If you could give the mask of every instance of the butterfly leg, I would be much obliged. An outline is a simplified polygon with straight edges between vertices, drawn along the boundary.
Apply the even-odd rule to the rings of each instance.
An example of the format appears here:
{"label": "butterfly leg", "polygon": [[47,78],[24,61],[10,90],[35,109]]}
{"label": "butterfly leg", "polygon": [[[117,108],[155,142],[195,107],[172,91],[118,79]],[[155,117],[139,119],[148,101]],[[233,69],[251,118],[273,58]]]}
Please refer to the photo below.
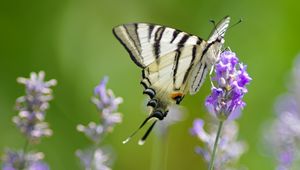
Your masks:
{"label": "butterfly leg", "polygon": [[231,51],[230,47],[229,46],[225,48],[222,52],[227,51]]}
{"label": "butterfly leg", "polygon": [[212,80],[212,76],[211,78],[214,68],[214,65],[212,65],[209,75],[210,79],[210,82],[212,87],[215,87]]}

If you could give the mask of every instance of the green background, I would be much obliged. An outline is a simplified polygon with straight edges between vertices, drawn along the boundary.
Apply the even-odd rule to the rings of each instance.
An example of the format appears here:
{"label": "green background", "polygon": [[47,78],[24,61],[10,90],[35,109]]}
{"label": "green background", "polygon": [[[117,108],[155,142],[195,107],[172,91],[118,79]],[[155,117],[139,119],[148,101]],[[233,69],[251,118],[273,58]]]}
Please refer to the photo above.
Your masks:
{"label": "green background", "polygon": [[[150,1],[132,0],[125,1],[103,0],[31,0],[27,1],[15,0],[1,0],[0,5],[0,79],[0,152],[6,147],[21,148],[24,144],[24,139],[10,119],[18,113],[14,110],[15,99],[24,94],[24,87],[16,83],[16,78],[20,76],[28,77],[30,72],[42,70],[46,71],[46,79],[58,79],[58,84],[54,89],[55,98],[52,102],[46,118],[54,132],[52,137],[43,139],[42,143],[34,148],[45,153],[47,161],[53,170],[80,169],[78,159],[74,155],[75,149],[88,147],[89,142],[83,134],[76,132],[76,124],[99,120],[95,107],[90,101],[94,87],[105,74],[111,78],[108,85],[117,95],[123,97],[124,103],[119,107],[124,116],[123,123],[116,126],[115,131],[106,138],[105,143],[113,148],[115,156],[113,169],[124,170],[130,169],[134,170],[151,169],[153,148],[157,147],[156,136],[152,134],[146,144],[142,147],[136,144],[137,140],[142,133],[138,134],[131,142],[125,145],[121,143],[138,125],[145,117],[143,107],[144,97],[139,83],[140,79],[140,71],[130,59],[126,51],[114,37],[111,30],[115,26],[123,23],[134,22],[148,22],[166,25],[207,38],[212,28],[209,19],[219,20],[226,15],[231,15],[233,24],[242,17],[244,21],[227,32],[225,46],[229,46],[233,51],[237,53],[241,61],[248,65],[248,71],[253,80],[249,88],[249,93],[244,97],[247,104],[242,116],[238,121],[240,126],[240,139],[247,141],[249,146],[248,152],[241,159],[240,163],[252,170],[263,170],[274,169],[275,165],[273,159],[263,153],[264,146],[261,146],[262,130],[264,123],[274,116],[273,104],[277,96],[286,91],[286,81],[295,57],[300,50],[299,46],[300,14],[299,10],[300,2],[295,0],[275,1],[248,0],[230,1],[154,0]],[[182,103],[188,110],[187,119],[171,127],[167,138],[168,154],[166,161],[166,169],[175,170],[190,169],[188,170],[206,169],[203,159],[194,153],[194,147],[201,142],[190,135],[188,131],[194,119],[200,117],[204,117],[207,113],[204,107],[204,97],[209,94],[210,84],[206,82],[200,92],[195,96],[187,96]]]}

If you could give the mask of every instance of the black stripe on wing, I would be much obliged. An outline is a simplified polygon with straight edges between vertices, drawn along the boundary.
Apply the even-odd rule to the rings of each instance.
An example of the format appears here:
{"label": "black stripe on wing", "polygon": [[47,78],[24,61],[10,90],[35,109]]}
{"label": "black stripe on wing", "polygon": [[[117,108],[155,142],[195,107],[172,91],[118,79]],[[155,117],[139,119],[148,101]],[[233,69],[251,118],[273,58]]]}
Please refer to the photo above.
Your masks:
{"label": "black stripe on wing", "polygon": [[122,40],[117,34],[115,29],[113,29],[113,33],[114,35],[125,48],[129,54],[131,58],[137,66],[142,67],[140,68],[145,68],[145,66],[140,62],[139,62],[133,53],[133,50],[129,48],[131,47],[127,46],[129,45],[125,43],[126,42]]}
{"label": "black stripe on wing", "polygon": [[193,46],[192,53],[192,59],[186,72],[183,79],[183,84],[185,84],[190,73],[192,68],[193,68],[194,64],[194,61],[196,57],[197,47],[195,46]]}

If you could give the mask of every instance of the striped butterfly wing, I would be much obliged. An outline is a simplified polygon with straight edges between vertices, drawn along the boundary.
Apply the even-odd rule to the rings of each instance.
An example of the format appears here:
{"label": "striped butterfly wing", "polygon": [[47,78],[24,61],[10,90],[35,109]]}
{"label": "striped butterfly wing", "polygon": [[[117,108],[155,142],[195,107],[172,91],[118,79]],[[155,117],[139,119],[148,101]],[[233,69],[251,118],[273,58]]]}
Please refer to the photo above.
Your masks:
{"label": "striped butterfly wing", "polygon": [[230,21],[230,17],[228,16],[224,17],[215,27],[215,28],[211,33],[208,40],[208,43],[212,43],[216,41],[219,37],[220,40],[220,38],[224,39],[225,33],[227,31]]}
{"label": "striped butterfly wing", "polygon": [[163,26],[144,23],[133,23],[131,24],[126,24],[118,26],[113,29],[114,34],[127,50],[131,57],[131,58],[139,67],[144,68],[155,61],[160,57],[174,51],[183,46],[194,45],[198,45],[203,41],[199,37],[192,35],[186,33],[175,29]]}
{"label": "striped butterfly wing", "polygon": [[201,55],[200,60],[196,65],[191,75],[190,84],[190,89],[189,91],[191,95],[195,94],[197,93],[204,82],[205,79],[208,72],[216,62],[219,58],[220,53],[222,48],[225,41],[224,39],[225,33],[228,28],[230,20],[230,16],[225,16],[216,26],[215,24],[215,29],[211,32],[210,36],[203,51]]}
{"label": "striped butterfly wing", "polygon": [[179,104],[188,90],[189,77],[195,63],[197,54],[196,52],[201,46],[192,45],[188,46],[182,47],[176,50],[169,53],[158,59],[143,70],[143,79],[141,82],[145,89],[145,93],[149,95],[152,99],[154,96],[160,100],[165,103],[174,103]]}
{"label": "striped butterfly wing", "polygon": [[113,29],[113,33],[128,51],[132,59],[137,65],[143,69],[143,78],[141,82],[145,89],[144,92],[152,98],[156,97],[159,101],[168,104],[174,102],[179,103],[188,89],[186,87],[188,79],[193,68],[194,63],[196,60],[197,51],[203,52],[201,49],[206,42],[196,36],[171,28],[162,26],[143,23],[134,23],[132,24],[127,24],[118,26]]}

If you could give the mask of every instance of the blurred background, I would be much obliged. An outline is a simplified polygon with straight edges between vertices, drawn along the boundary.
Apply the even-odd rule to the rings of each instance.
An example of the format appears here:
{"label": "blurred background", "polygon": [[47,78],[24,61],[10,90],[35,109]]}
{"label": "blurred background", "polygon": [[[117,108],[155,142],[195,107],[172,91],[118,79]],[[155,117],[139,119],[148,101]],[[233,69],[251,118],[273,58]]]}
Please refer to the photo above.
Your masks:
{"label": "blurred background", "polygon": [[[253,80],[249,87],[249,93],[245,96],[246,106],[241,117],[238,121],[240,128],[239,139],[247,141],[248,145],[248,152],[241,157],[240,164],[252,169],[266,170],[275,168],[274,160],[262,152],[262,130],[264,123],[274,116],[273,106],[277,96],[286,91],[286,80],[295,59],[300,50],[299,44],[300,16],[299,6],[300,2],[291,0],[281,1],[242,0],[238,1],[231,0],[221,1],[187,0],[183,1],[175,0],[154,0],[150,1],[130,0],[126,1],[104,0],[32,0],[28,1],[10,0],[2,0],[0,7],[0,28],[1,32],[0,49],[0,140],[0,153],[7,147],[14,148],[22,148],[25,141],[11,120],[17,113],[14,108],[16,98],[24,94],[24,86],[15,83],[18,76],[28,77],[30,72],[44,70],[46,74],[46,80],[56,78],[59,84],[54,88],[54,97],[46,118],[54,132],[52,137],[43,139],[41,144],[33,148],[46,154],[45,160],[53,170],[80,169],[78,158],[74,154],[76,149],[86,147],[91,143],[84,135],[76,131],[76,125],[80,123],[86,124],[90,121],[98,121],[98,116],[95,106],[90,102],[90,98],[93,94],[93,89],[100,81],[105,74],[109,77],[108,87],[112,89],[117,96],[123,97],[124,101],[119,110],[123,113],[123,122],[115,127],[114,132],[106,137],[105,144],[113,148],[115,158],[112,169],[119,170],[130,169],[134,170],[145,169],[150,169],[153,159],[153,150],[157,144],[157,136],[152,133],[144,147],[136,144],[143,132],[139,133],[132,141],[125,145],[121,143],[140,123],[145,117],[144,102],[145,96],[142,95],[142,88],[139,84],[141,74],[139,69],[130,59],[129,55],[112,34],[112,28],[117,25],[130,22],[150,22],[170,26],[197,35],[206,39],[213,27],[209,20],[213,19],[217,21],[226,15],[230,15],[233,23],[242,18],[243,22],[226,32],[226,45],[236,52],[242,62],[248,65],[248,71]],[[168,146],[168,156],[166,160],[166,166],[168,170],[197,169],[205,169],[206,165],[202,158],[194,153],[195,146],[200,145],[200,141],[190,135],[189,131],[195,118],[203,118],[208,113],[204,107],[204,100],[211,90],[208,80],[197,95],[186,97],[181,104],[187,108],[186,119],[170,127],[166,141]]]}

